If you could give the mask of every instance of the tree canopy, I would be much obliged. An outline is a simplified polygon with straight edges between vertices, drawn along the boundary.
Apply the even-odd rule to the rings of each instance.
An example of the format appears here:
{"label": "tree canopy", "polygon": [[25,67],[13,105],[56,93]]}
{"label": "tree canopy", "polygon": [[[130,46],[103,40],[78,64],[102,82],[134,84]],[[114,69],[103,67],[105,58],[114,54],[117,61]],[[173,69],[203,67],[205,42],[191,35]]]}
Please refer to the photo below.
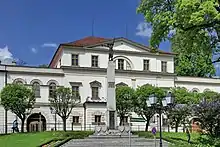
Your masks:
{"label": "tree canopy", "polygon": [[63,122],[63,130],[66,131],[66,121],[71,113],[73,108],[79,103],[81,102],[79,93],[73,93],[71,89],[69,88],[64,87],[60,87],[58,88],[57,88],[52,97],[49,98],[50,104],[55,110],[57,115],[60,116]]}
{"label": "tree canopy", "polygon": [[154,85],[146,84],[137,88],[135,94],[136,92],[136,99],[133,99],[134,109],[135,112],[139,115],[147,122],[145,130],[147,131],[148,129],[149,124],[150,120],[155,113],[156,112],[155,109],[151,108],[148,106],[147,105],[146,100],[148,100],[150,95],[153,94],[158,98],[158,101],[161,101],[165,96],[165,92],[162,88],[153,86]]}
{"label": "tree canopy", "polygon": [[[177,71],[178,75],[186,75],[191,73],[195,76],[205,76],[208,74],[212,74],[215,72],[212,63],[218,62],[220,61],[220,57],[212,61],[212,55],[219,54],[218,42],[219,44],[220,22],[220,2],[217,0],[206,0],[202,1],[198,0],[141,0],[140,4],[136,12],[143,14],[145,18],[146,22],[152,25],[153,32],[150,41],[150,45],[154,48],[158,48],[160,43],[166,40],[170,40],[172,45],[172,49],[177,52],[181,56],[178,56],[176,61]],[[197,55],[188,56],[192,53]],[[199,64],[203,66],[199,69]],[[188,67],[184,66],[188,64]],[[186,70],[186,73],[183,71]]]}
{"label": "tree canopy", "polygon": [[130,87],[126,86],[117,86],[116,89],[116,104],[117,114],[119,115],[120,119],[120,125],[124,125],[124,117],[129,115],[132,111],[133,109],[132,100],[135,99],[134,94],[135,90]]}
{"label": "tree canopy", "polygon": [[31,89],[28,88],[21,84],[9,84],[3,88],[1,92],[1,103],[6,110],[10,110],[12,113],[16,114],[21,121],[21,132],[24,132],[24,123],[27,115],[30,115],[27,113],[30,113],[35,103],[35,98],[34,94]]}

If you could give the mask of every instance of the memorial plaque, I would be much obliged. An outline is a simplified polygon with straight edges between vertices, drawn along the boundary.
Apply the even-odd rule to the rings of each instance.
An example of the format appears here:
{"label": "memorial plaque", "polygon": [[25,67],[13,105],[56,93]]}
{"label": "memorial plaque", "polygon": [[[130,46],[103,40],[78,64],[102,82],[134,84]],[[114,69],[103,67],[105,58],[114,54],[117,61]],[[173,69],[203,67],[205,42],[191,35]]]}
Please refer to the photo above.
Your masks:
{"label": "memorial plaque", "polygon": [[109,129],[115,129],[115,111],[109,111]]}
{"label": "memorial plaque", "polygon": [[108,87],[111,88],[115,88],[115,82],[108,82]]}

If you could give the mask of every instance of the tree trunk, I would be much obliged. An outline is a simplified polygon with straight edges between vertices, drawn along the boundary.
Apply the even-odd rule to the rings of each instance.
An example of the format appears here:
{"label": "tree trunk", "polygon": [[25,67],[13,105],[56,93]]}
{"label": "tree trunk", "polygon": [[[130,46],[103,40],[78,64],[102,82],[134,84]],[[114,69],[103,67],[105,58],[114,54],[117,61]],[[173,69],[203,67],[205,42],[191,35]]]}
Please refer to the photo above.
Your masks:
{"label": "tree trunk", "polygon": [[62,118],[63,122],[63,131],[67,132],[66,131],[66,118],[64,117]]}
{"label": "tree trunk", "polygon": [[176,122],[175,125],[175,132],[178,132],[178,122]]}
{"label": "tree trunk", "polygon": [[123,119],[124,120],[123,118],[125,117],[121,116],[120,119],[120,124],[118,125],[122,126],[120,125],[124,125]]}
{"label": "tree trunk", "polygon": [[21,130],[22,134],[24,131],[24,127],[25,119],[21,119]]}
{"label": "tree trunk", "polygon": [[148,128],[150,120],[148,119],[146,123],[145,131],[148,131]]}

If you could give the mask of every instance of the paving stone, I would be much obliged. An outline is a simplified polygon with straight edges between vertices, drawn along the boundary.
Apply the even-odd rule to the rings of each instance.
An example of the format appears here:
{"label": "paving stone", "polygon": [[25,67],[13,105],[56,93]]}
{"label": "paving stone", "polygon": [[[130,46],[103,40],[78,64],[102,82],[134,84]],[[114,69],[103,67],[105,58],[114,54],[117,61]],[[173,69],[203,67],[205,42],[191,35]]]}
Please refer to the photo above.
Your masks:
{"label": "paving stone", "polygon": [[[131,146],[129,144],[129,138],[88,138],[84,139],[75,139],[71,140],[65,144],[60,147],[156,147],[155,146],[155,144],[154,139],[136,138],[131,138]],[[164,141],[163,142],[163,147],[168,147],[168,143]],[[156,140],[156,143],[157,147],[159,147],[159,140]]]}

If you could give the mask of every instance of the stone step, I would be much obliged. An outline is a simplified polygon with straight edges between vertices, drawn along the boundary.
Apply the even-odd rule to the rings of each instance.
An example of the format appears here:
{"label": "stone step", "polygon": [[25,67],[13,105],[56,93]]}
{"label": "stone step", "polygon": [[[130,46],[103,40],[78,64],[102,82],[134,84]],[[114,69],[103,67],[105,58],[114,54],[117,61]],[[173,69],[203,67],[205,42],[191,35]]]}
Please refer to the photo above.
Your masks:
{"label": "stone step", "polygon": [[[129,138],[129,136],[130,135],[90,135],[89,138],[98,139],[104,138],[102,139],[106,138],[110,139],[111,138]],[[136,135],[131,135],[130,137],[133,138],[137,138],[140,136]]]}

